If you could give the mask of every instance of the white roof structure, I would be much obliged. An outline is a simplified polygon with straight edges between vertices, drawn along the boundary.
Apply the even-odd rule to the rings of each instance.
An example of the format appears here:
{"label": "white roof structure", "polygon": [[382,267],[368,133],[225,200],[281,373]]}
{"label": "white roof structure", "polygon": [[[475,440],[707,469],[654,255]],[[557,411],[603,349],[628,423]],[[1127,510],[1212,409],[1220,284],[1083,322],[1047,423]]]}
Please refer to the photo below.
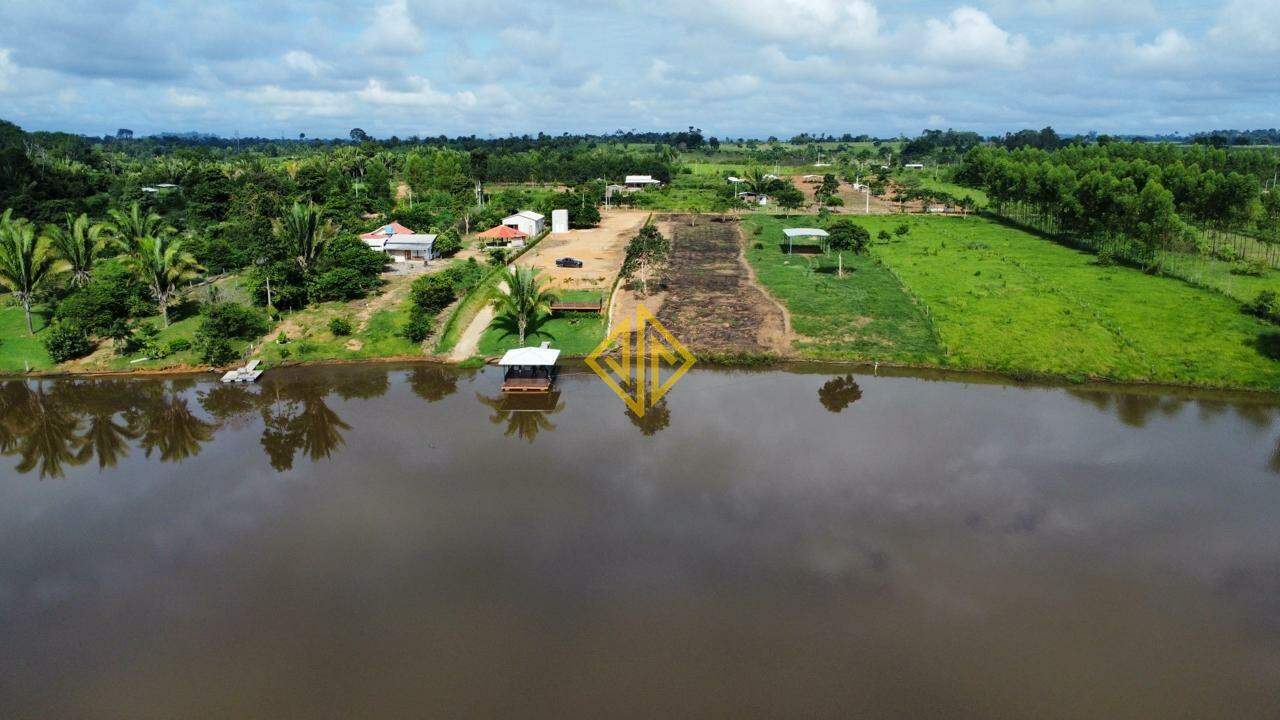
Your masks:
{"label": "white roof structure", "polygon": [[746,182],[745,179],[734,176],[729,176],[725,179],[730,183],[739,183]]}
{"label": "white roof structure", "polygon": [[817,237],[822,238],[829,237],[828,232],[824,230],[815,228],[787,228],[783,231],[788,240],[788,254],[791,254],[794,239],[799,238]]}
{"label": "white roof structure", "polygon": [[517,218],[522,218],[537,221],[541,221],[545,219],[545,216],[539,213],[528,210],[518,212],[511,216],[509,216],[503,220],[504,224]]}
{"label": "white roof structure", "polygon": [[783,231],[788,238],[807,237],[829,237],[827,231],[821,229],[811,228],[788,228]]}
{"label": "white roof structure", "polygon": [[414,250],[432,247],[438,235],[430,234],[398,234],[389,236],[383,241],[382,249],[387,250]]}
{"label": "white roof structure", "polygon": [[661,184],[661,182],[655,179],[650,175],[627,175],[624,183],[628,185],[651,184]]}
{"label": "white roof structure", "polygon": [[529,347],[513,349],[504,354],[498,364],[503,367],[522,366],[554,366],[561,351],[557,349],[552,349],[549,342],[544,342],[538,347]]}

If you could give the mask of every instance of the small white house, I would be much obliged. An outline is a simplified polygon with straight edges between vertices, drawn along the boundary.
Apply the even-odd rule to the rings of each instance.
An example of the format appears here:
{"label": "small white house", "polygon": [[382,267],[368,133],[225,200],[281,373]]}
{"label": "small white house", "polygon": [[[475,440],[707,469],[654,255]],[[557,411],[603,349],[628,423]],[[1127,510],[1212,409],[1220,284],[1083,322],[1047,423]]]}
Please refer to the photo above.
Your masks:
{"label": "small white house", "polygon": [[362,235],[361,239],[370,248],[384,253],[397,262],[413,260],[428,261],[437,257],[433,246],[438,235],[430,234],[418,234],[398,223],[393,222],[374,231]]}
{"label": "small white house", "polygon": [[904,168],[910,170],[923,170],[925,166],[921,163],[909,163],[904,165]]}
{"label": "small white house", "polygon": [[517,213],[502,220],[502,225],[521,231],[531,238],[535,238],[545,230],[545,216],[539,213],[526,210]]}

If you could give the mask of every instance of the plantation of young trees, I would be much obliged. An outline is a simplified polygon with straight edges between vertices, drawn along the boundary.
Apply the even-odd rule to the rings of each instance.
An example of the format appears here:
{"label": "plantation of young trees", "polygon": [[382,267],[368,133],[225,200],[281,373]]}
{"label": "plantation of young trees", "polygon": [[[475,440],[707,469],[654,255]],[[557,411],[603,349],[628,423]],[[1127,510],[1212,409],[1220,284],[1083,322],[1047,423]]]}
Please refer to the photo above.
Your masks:
{"label": "plantation of young trees", "polygon": [[1051,152],[1027,147],[1011,151],[984,146],[969,151],[958,172],[958,181],[985,190],[996,213],[1148,269],[1159,269],[1170,253],[1187,253],[1234,261],[1264,263],[1273,267],[1280,261],[1280,199],[1274,189],[1263,190],[1274,176],[1280,156],[1272,150],[1232,149],[1165,144],[1111,143],[1095,145],[1071,145]]}

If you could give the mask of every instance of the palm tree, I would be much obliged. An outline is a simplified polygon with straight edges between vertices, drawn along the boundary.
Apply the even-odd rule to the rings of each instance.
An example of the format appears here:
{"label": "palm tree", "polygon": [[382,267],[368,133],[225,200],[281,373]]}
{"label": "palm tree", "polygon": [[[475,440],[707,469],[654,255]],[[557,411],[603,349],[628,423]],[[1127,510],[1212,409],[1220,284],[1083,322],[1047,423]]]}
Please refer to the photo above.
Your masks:
{"label": "palm tree", "polygon": [[337,229],[331,222],[322,221],[320,211],[313,202],[306,205],[295,203],[283,218],[273,221],[273,229],[276,236],[287,243],[296,253],[295,258],[304,274],[308,273],[337,233]]}
{"label": "palm tree", "polygon": [[25,220],[11,220],[11,210],[7,210],[0,217],[0,285],[7,287],[23,308],[29,333],[35,335],[31,319],[31,305],[34,295],[60,272],[62,266],[50,251],[48,239],[38,237],[33,226]]}
{"label": "palm tree", "polygon": [[503,312],[515,320],[518,330],[519,342],[524,345],[528,324],[542,313],[550,311],[550,305],[557,299],[557,295],[546,288],[538,277],[538,270],[529,267],[517,266],[504,272],[503,282],[505,289],[494,301],[494,306],[499,312]]}
{"label": "palm tree", "polygon": [[104,224],[90,224],[87,214],[82,214],[77,217],[67,213],[65,226],[51,225],[47,227],[46,234],[56,252],[66,263],[71,274],[71,280],[74,285],[82,287],[89,282],[93,267],[105,250]]}
{"label": "palm tree", "polygon": [[162,235],[157,237],[144,237],[140,239],[138,250],[131,260],[135,270],[151,291],[160,308],[165,326],[169,326],[168,305],[183,283],[197,276],[202,271],[192,255],[184,250],[181,240]]}
{"label": "palm tree", "polygon": [[757,166],[748,168],[744,173],[743,179],[744,183],[751,192],[757,195],[767,195],[775,191],[781,183],[781,181],[767,172],[762,168]]}
{"label": "palm tree", "polygon": [[125,252],[136,253],[142,238],[153,237],[174,232],[173,228],[165,224],[162,217],[153,211],[148,211],[144,214],[139,204],[135,201],[127,212],[117,209],[112,209],[108,213],[112,220],[107,226],[115,241]]}

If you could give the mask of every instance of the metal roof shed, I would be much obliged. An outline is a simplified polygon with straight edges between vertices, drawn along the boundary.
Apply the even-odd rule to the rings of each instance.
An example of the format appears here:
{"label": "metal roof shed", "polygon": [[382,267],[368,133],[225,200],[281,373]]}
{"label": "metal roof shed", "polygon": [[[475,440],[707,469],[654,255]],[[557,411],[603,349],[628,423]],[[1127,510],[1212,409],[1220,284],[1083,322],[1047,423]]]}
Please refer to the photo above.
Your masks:
{"label": "metal roof shed", "polygon": [[788,240],[788,254],[792,254],[792,246],[795,238],[825,238],[830,236],[825,230],[813,228],[787,228],[783,231]]}

